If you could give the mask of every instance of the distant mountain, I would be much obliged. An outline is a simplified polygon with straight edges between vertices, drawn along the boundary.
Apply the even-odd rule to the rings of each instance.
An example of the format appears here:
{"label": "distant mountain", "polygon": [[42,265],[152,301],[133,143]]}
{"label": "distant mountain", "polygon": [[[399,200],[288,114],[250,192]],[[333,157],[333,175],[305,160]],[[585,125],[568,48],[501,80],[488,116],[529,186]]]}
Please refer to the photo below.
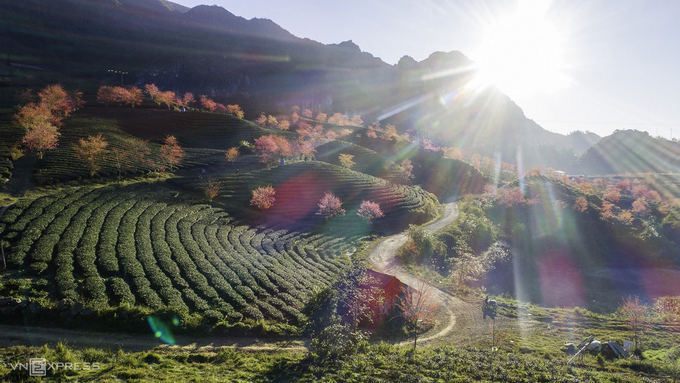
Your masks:
{"label": "distant mountain", "polygon": [[525,116],[520,107],[496,89],[471,92],[465,86],[474,76],[473,63],[460,52],[436,52],[420,63],[407,56],[396,65],[390,65],[362,50],[352,40],[328,45],[296,37],[272,21],[265,19],[247,20],[217,6],[198,6],[191,9],[163,0],[23,0],[19,2],[9,2],[0,8],[0,35],[7,64],[15,63],[37,66],[46,71],[27,73],[27,69],[0,84],[8,88],[51,82],[57,77],[92,94],[98,85],[118,83],[122,78],[110,74],[109,69],[125,71],[129,74],[122,79],[127,84],[154,83],[164,90],[191,91],[242,105],[251,119],[262,111],[273,114],[287,112],[292,105],[324,112],[359,113],[367,123],[378,119],[404,130],[415,127],[445,145],[454,145],[527,168],[542,165],[558,168],[576,160],[576,155],[586,150],[595,139],[592,135],[568,137],[547,131]]}
{"label": "distant mountain", "polygon": [[602,139],[582,155],[574,165],[573,170],[591,175],[597,175],[652,172],[659,173],[680,172],[680,144],[676,142],[654,138],[647,133],[633,130],[617,131],[613,134]]}

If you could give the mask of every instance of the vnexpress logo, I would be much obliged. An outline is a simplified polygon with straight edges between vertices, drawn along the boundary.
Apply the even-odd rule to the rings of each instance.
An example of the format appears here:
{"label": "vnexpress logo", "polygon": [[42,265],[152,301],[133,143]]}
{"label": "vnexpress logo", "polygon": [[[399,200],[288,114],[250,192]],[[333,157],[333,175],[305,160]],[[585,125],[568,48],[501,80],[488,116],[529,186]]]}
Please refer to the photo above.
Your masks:
{"label": "vnexpress logo", "polygon": [[47,362],[45,358],[29,358],[29,376],[45,376],[47,371]]}
{"label": "vnexpress logo", "polygon": [[100,370],[102,366],[97,362],[93,363],[83,362],[56,362],[48,363],[45,358],[30,358],[28,363],[8,363],[12,370],[24,371],[28,371],[31,377],[39,377],[46,376],[49,370],[56,371],[61,369],[75,371]]}

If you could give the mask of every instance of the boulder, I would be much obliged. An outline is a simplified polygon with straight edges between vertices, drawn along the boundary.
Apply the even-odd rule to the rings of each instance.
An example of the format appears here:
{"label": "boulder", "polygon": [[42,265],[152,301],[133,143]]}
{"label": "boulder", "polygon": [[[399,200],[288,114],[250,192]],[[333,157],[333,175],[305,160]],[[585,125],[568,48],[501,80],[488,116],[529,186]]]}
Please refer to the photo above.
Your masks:
{"label": "boulder", "polygon": [[65,311],[71,309],[74,305],[74,304],[73,300],[69,299],[64,299],[60,300],[57,306],[57,311]]}

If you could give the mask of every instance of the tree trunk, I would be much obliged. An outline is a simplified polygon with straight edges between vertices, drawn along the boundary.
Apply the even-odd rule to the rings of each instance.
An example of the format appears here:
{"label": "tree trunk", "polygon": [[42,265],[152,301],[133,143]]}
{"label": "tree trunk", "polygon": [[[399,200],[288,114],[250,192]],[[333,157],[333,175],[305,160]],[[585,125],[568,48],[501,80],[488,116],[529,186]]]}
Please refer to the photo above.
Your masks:
{"label": "tree trunk", "polygon": [[0,249],[2,254],[3,268],[4,271],[6,268],[6,263],[4,251],[4,244],[2,244],[1,246],[0,244]]}

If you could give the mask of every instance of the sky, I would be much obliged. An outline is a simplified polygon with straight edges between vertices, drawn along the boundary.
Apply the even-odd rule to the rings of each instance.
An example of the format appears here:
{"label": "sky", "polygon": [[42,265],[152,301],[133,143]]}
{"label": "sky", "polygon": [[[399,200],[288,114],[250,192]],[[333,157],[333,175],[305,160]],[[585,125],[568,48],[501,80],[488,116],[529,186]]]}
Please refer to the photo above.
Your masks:
{"label": "sky", "polygon": [[[298,37],[307,38],[327,44],[351,40],[363,50],[393,65],[405,54],[420,61],[437,51],[459,51],[476,61],[484,61],[483,48],[512,44],[505,56],[534,62],[533,71],[538,72],[548,54],[547,47],[559,47],[560,86],[540,88],[546,77],[524,77],[505,72],[505,77],[523,82],[527,87],[521,92],[521,84],[508,85],[504,90],[524,111],[526,116],[548,130],[564,134],[577,130],[591,131],[605,137],[616,130],[633,129],[646,131],[655,136],[680,138],[680,22],[680,0],[509,0],[355,0],[331,1],[288,0],[173,0],[189,8],[201,4],[222,6],[234,14],[246,18],[268,18]],[[557,40],[537,41],[537,36],[551,35],[537,26],[535,19],[522,19],[500,34],[513,37],[513,42],[489,40],[493,28],[519,12],[526,3],[543,9],[539,18],[552,28]],[[515,36],[518,29],[527,33]]]}

